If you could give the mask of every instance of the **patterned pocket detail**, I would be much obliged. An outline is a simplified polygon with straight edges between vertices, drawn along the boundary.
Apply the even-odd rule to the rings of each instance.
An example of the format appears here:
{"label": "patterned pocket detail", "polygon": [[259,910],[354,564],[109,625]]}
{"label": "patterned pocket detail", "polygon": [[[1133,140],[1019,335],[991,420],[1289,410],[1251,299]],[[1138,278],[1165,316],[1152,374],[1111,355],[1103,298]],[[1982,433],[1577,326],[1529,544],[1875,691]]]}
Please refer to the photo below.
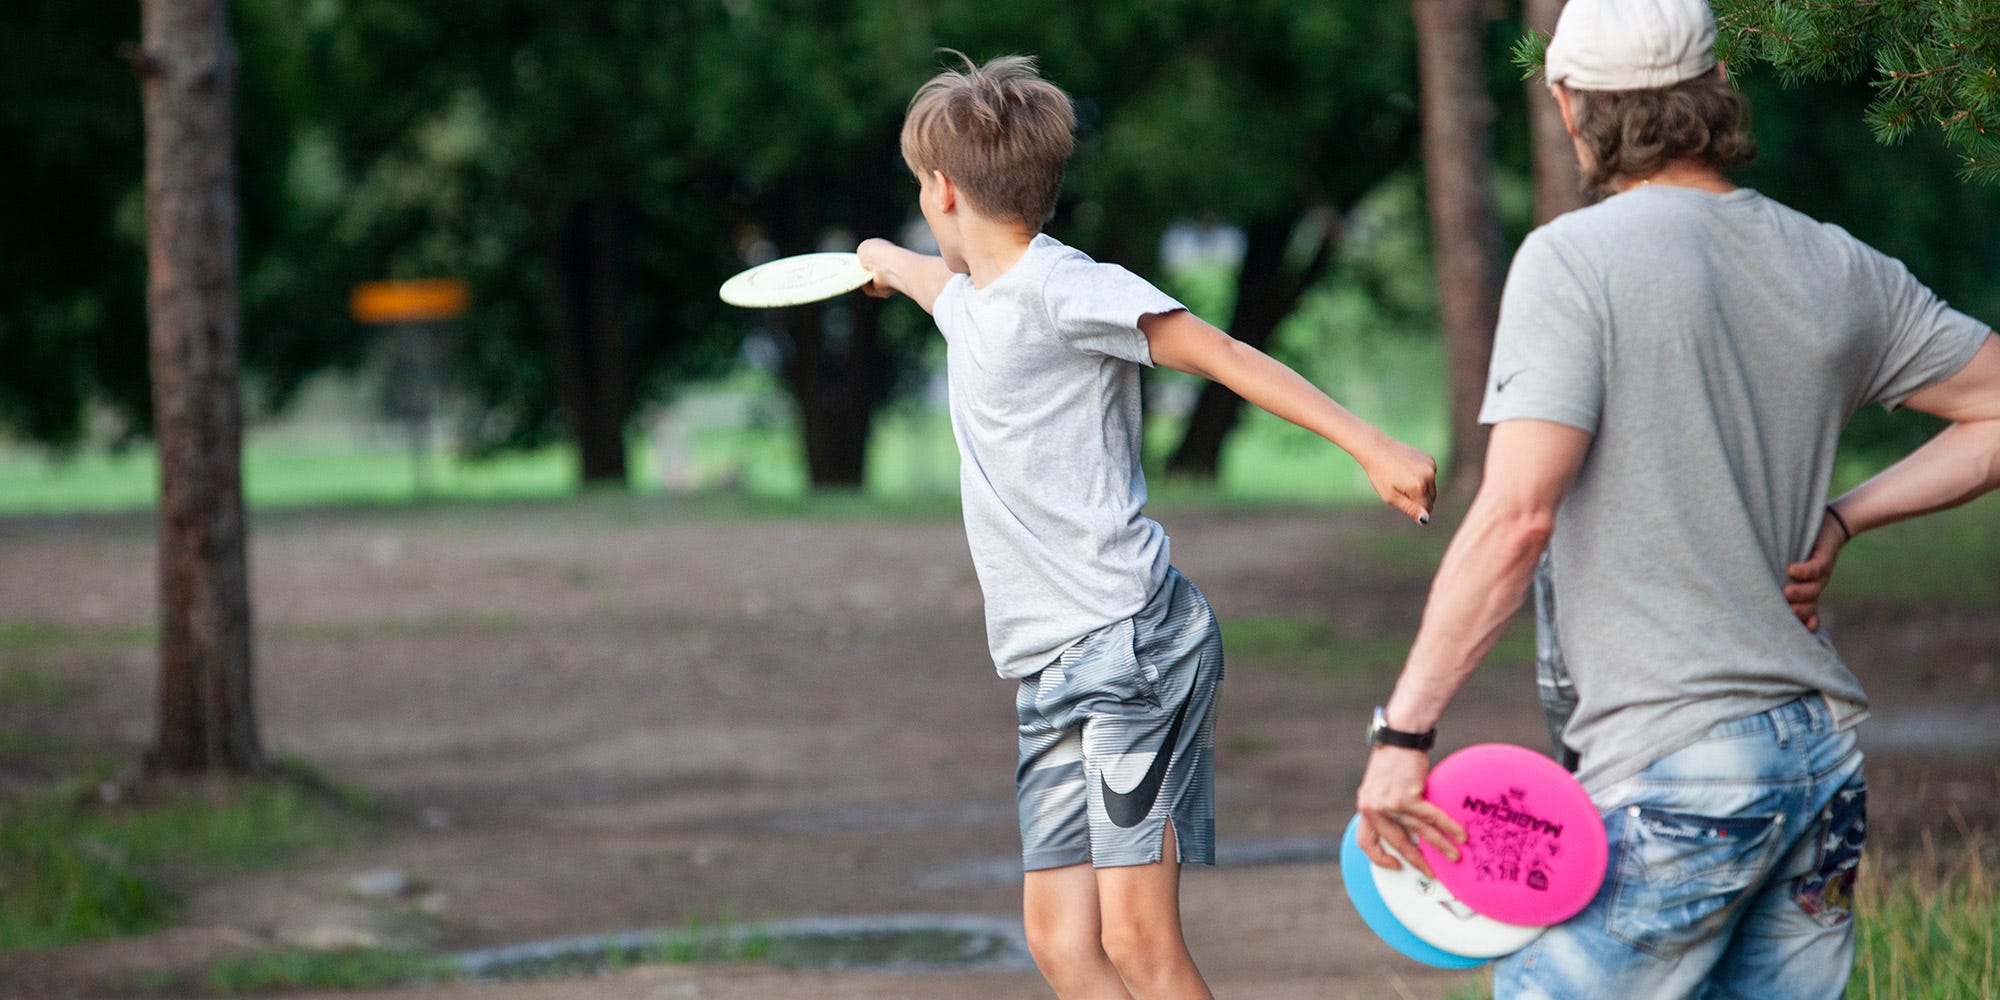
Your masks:
{"label": "patterned pocket detail", "polygon": [[1857,781],[1839,791],[1821,812],[1815,829],[1819,861],[1813,872],[1796,880],[1791,898],[1805,913],[1823,927],[1837,927],[1851,919],[1854,887],[1860,858],[1866,839],[1866,787]]}
{"label": "patterned pocket detail", "polygon": [[1763,880],[1779,845],[1783,816],[1711,817],[1632,806],[1627,812],[1615,877],[1619,880],[1610,909],[1608,931],[1612,936],[1663,959],[1672,959],[1725,925],[1749,888]]}

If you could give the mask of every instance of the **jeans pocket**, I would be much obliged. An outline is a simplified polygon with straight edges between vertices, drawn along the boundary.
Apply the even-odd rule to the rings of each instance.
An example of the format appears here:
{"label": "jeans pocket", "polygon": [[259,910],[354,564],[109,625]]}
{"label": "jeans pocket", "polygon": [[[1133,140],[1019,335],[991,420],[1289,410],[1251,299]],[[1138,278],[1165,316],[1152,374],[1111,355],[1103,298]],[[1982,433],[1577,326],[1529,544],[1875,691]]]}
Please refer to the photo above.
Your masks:
{"label": "jeans pocket", "polygon": [[1663,959],[1673,959],[1727,924],[1746,892],[1765,878],[1781,843],[1782,815],[1713,817],[1634,806],[1627,810],[1615,876],[1618,881],[1608,917],[1610,936]]}

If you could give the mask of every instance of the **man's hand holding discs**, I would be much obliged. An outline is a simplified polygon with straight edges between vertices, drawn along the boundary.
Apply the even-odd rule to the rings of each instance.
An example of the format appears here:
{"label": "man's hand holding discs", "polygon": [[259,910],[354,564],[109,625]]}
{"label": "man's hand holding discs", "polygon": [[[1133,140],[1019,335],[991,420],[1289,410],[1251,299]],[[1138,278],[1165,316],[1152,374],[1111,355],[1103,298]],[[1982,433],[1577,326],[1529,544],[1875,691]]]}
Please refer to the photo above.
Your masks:
{"label": "man's hand holding discs", "polygon": [[1466,830],[1446,813],[1422,797],[1430,766],[1427,752],[1388,746],[1373,748],[1357,798],[1357,809],[1363,819],[1355,841],[1375,864],[1391,869],[1400,868],[1397,858],[1384,849],[1383,842],[1427,876],[1436,877],[1416,845],[1418,837],[1428,841],[1449,859],[1458,860],[1458,845],[1466,840]]}

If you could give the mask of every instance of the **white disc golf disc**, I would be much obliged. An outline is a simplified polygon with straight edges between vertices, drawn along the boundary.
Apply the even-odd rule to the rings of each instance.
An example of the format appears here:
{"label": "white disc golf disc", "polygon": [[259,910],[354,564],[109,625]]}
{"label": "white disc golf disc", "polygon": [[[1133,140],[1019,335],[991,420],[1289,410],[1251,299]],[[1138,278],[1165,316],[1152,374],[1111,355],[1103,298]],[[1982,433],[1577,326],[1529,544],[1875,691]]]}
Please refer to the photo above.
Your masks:
{"label": "white disc golf disc", "polygon": [[850,252],[819,252],[777,259],[748,269],[728,279],[719,290],[720,298],[728,304],[753,308],[768,308],[796,305],[827,299],[859,288],[872,279],[872,274],[860,264],[857,254]]}
{"label": "white disc golf disc", "polygon": [[1425,942],[1450,953],[1484,959],[1508,955],[1534,941],[1547,928],[1512,925],[1481,915],[1455,898],[1441,882],[1424,875],[1406,861],[1396,870],[1370,864],[1369,868],[1384,905],[1409,932]]}

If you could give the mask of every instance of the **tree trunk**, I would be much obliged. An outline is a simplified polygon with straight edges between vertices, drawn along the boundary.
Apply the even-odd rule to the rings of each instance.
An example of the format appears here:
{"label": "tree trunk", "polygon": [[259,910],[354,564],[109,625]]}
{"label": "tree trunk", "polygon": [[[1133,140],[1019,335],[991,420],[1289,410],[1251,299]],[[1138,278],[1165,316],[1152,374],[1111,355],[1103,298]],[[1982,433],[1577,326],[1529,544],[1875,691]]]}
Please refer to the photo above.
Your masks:
{"label": "tree trunk", "polygon": [[[1297,220],[1290,214],[1253,220],[1246,229],[1245,253],[1236,283],[1236,304],[1230,324],[1230,334],[1247,345],[1263,350],[1280,324],[1325,271],[1338,241],[1337,227],[1331,222],[1324,224],[1312,258],[1299,272],[1287,273],[1284,260]],[[1240,417],[1242,399],[1220,383],[1204,382],[1181,441],[1168,462],[1168,474],[1213,482],[1218,474],[1220,450]]]}
{"label": "tree trunk", "polygon": [[[1588,204],[1590,199],[1583,189],[1573,143],[1562,122],[1559,110],[1544,81],[1538,77],[1528,81],[1525,86],[1532,141],[1535,197],[1534,222],[1539,226],[1566,212]],[[1565,0],[1525,0],[1524,17],[1527,29],[1552,35]]]}
{"label": "tree trunk", "polygon": [[867,446],[883,360],[877,342],[881,302],[858,296],[785,310],[781,322],[792,347],[785,371],[799,409],[809,477],[814,488],[853,488],[865,484]]}
{"label": "tree trunk", "polygon": [[[810,483],[816,488],[855,488],[865,484],[866,461],[873,416],[887,390],[890,365],[880,343],[883,301],[852,293],[826,302],[782,310],[777,322],[789,341],[784,373],[798,409]],[[893,141],[876,144],[854,158],[845,176],[797,175],[780,192],[769,216],[772,237],[783,255],[816,251],[827,225],[828,205],[839,205],[841,194],[852,199],[840,220],[861,233],[893,233],[902,219],[893,197],[892,182],[902,169]]]}
{"label": "tree trunk", "polygon": [[1500,233],[1490,184],[1494,108],[1487,91],[1486,30],[1488,21],[1486,0],[1413,0],[1418,43],[1424,164],[1442,320],[1445,330],[1450,408],[1449,497],[1463,502],[1476,492],[1487,435],[1477,419],[1489,366],[1501,286]]}
{"label": "tree trunk", "polygon": [[264,764],[254,709],[245,521],[240,470],[241,416],[238,376],[240,345],[234,124],[235,54],[228,35],[228,0],[143,0],[143,50],[139,57],[146,138],[145,167],[151,372],[161,480],[159,519],[160,657],[160,728],[152,765],[168,773],[259,770]]}
{"label": "tree trunk", "polygon": [[614,198],[600,197],[570,207],[560,225],[555,260],[556,313],[554,331],[560,394],[578,449],[582,483],[624,485],[627,476],[624,432],[630,406],[624,325],[625,219],[622,207]]}

